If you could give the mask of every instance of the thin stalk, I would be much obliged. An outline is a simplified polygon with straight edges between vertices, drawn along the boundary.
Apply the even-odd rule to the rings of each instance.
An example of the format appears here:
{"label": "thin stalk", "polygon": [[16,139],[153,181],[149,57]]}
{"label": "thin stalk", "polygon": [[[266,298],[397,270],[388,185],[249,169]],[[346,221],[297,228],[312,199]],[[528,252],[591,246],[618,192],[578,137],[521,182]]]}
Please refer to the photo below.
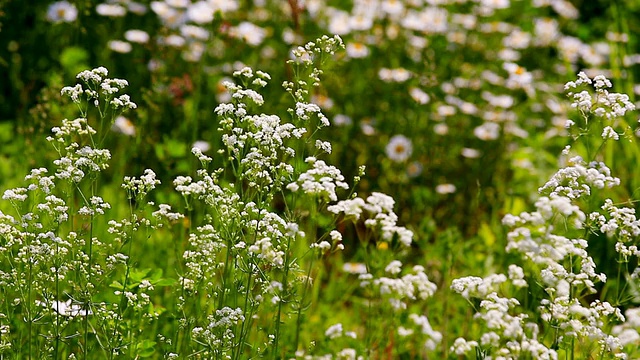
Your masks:
{"label": "thin stalk", "polygon": [[[117,331],[120,320],[123,316],[123,310],[124,306],[121,304],[124,304],[126,300],[126,294],[125,294],[130,273],[130,260],[131,256],[133,239],[129,238],[129,244],[128,255],[125,261],[125,267],[126,267],[124,280],[122,286],[122,291],[120,301],[119,313],[119,317],[115,319],[115,323],[113,329],[112,335],[112,339],[116,339]],[[114,358],[113,357],[113,352],[110,353],[110,359]],[[121,339],[119,346],[121,345]]]}
{"label": "thin stalk", "polygon": [[314,258],[312,257],[308,270],[306,280],[303,289],[302,297],[298,306],[296,324],[295,342],[294,342],[296,351],[298,349],[300,332],[302,318],[301,314],[304,304],[307,292],[311,271],[313,266]]}
{"label": "thin stalk", "polygon": [[31,299],[32,269],[32,264],[30,261],[28,271],[28,276],[29,282],[27,296],[27,307],[26,305],[28,324],[27,322],[28,332],[28,349],[29,357],[33,359],[32,346],[32,320],[33,322],[31,311],[32,297]]}
{"label": "thin stalk", "polygon": [[[55,326],[56,330],[55,334],[54,357],[56,359],[58,359],[60,340],[60,316],[59,312],[56,312],[56,322]],[[60,265],[59,262],[56,266],[55,279],[55,283],[56,301],[60,301],[60,289],[58,272],[59,272]],[[59,253],[59,245],[56,241],[56,255],[60,254]]]}
{"label": "thin stalk", "polygon": [[575,335],[571,340],[571,346],[570,359],[573,360],[574,360],[575,356]]}
{"label": "thin stalk", "polygon": [[[86,312],[84,318],[84,342],[83,357],[85,360],[88,359],[88,345],[89,323],[89,311],[91,299],[89,292],[89,286],[86,287],[88,298],[86,304],[82,304]],[[94,219],[94,215],[92,213],[89,230],[88,258],[89,258],[88,265],[89,279],[91,276],[92,263],[93,227]],[[87,280],[90,281],[90,279]]]}
{"label": "thin stalk", "polygon": [[[88,357],[89,322],[89,314],[92,298],[89,290],[89,286],[86,287],[87,295],[86,303],[83,306],[85,311],[84,322],[84,345],[83,358],[86,360]],[[95,216],[92,211],[90,218],[89,232],[88,249],[88,277],[87,281],[90,282],[92,276],[93,256],[92,252],[93,248],[93,233],[95,220]],[[96,191],[97,181],[94,176],[92,176],[91,191],[91,195],[94,196]],[[86,204],[90,204],[82,192],[80,193]]]}
{"label": "thin stalk", "polygon": [[275,346],[273,354],[274,355],[273,359],[278,359],[278,352],[280,337],[280,332],[281,318],[283,302],[288,290],[288,285],[289,261],[289,257],[291,241],[291,237],[288,237],[288,240],[286,249],[284,263],[285,269],[283,276],[282,287],[282,296],[278,304],[278,310],[276,318],[275,331]]}
{"label": "thin stalk", "polygon": [[237,346],[232,350],[232,359],[239,359],[239,357],[242,352],[244,342],[244,338],[246,337],[245,329],[245,325],[249,318],[246,316],[249,305],[249,299],[250,287],[253,273],[252,269],[250,269],[246,287],[245,292],[244,306],[243,310],[243,314],[245,314],[245,321],[242,322],[240,333]]}
{"label": "thin stalk", "polygon": [[227,236],[226,246],[226,250],[225,262],[223,270],[222,282],[221,287],[221,293],[219,297],[218,305],[217,309],[222,309],[224,303],[225,297],[227,280],[229,269],[229,264],[231,260],[231,240]]}

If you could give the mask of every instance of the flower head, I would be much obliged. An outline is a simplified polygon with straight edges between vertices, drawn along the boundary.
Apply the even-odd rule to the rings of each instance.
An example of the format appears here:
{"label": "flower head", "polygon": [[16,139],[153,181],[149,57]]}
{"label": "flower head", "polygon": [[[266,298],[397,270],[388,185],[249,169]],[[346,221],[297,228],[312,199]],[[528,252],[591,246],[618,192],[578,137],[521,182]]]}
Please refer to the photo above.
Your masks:
{"label": "flower head", "polygon": [[67,22],[67,23],[75,21],[77,17],[77,11],[76,7],[72,4],[66,1],[58,1],[60,2],[55,2],[50,5],[47,11],[46,19],[49,21],[54,23]]}
{"label": "flower head", "polygon": [[411,140],[406,137],[402,135],[394,135],[390,140],[386,147],[386,153],[388,157],[392,160],[396,162],[404,162],[411,156],[412,152],[412,144]]}

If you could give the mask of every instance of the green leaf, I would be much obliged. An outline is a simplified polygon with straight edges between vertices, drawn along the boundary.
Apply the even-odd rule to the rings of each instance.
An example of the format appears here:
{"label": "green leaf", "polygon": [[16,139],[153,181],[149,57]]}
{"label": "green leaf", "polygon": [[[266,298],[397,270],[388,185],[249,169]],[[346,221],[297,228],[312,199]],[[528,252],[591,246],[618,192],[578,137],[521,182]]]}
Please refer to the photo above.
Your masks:
{"label": "green leaf", "polygon": [[136,345],[136,355],[143,358],[152,356],[155,352],[155,348],[156,342],[151,340],[143,340]]}
{"label": "green leaf", "polygon": [[62,66],[68,74],[76,74],[88,68],[87,61],[89,57],[88,53],[85,49],[78,47],[67,47],[61,52],[59,60]]}
{"label": "green leaf", "polygon": [[113,281],[109,286],[109,287],[121,290],[123,287],[123,286],[120,282],[116,281]]}
{"label": "green leaf", "polygon": [[186,149],[185,144],[181,142],[173,139],[165,139],[165,141],[164,146],[167,153],[170,157],[178,158],[187,156],[186,155]]}
{"label": "green leaf", "polygon": [[1,123],[0,124],[0,142],[3,143],[8,143],[15,140],[14,135],[14,124],[10,122],[3,122]]}
{"label": "green leaf", "polygon": [[151,283],[155,286],[171,286],[177,283],[177,279],[167,278],[165,279],[159,279]]}

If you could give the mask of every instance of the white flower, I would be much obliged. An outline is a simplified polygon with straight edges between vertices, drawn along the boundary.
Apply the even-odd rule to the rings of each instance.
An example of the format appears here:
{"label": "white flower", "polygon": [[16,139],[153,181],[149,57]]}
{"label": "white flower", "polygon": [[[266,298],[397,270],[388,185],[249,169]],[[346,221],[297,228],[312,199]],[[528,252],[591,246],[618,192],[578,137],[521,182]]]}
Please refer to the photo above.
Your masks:
{"label": "white flower", "polygon": [[185,45],[186,41],[184,38],[178,35],[172,34],[174,35],[170,35],[165,38],[159,38],[158,42],[161,44],[173,47],[181,47]]}
{"label": "white flower", "polygon": [[385,268],[385,272],[395,275],[401,272],[402,268],[402,264],[401,262],[397,260],[393,260],[392,262],[388,264]]}
{"label": "white flower", "polygon": [[208,142],[202,140],[198,140],[193,143],[192,148],[197,148],[202,152],[206,152],[210,150],[211,146]]}
{"label": "white flower", "polygon": [[608,126],[604,128],[601,137],[604,139],[608,139],[619,140],[619,135],[612,127]]}
{"label": "white flower", "polygon": [[369,56],[369,50],[366,45],[363,44],[359,42],[351,42],[353,43],[348,43],[346,46],[346,53],[348,57],[353,58],[363,58]]}
{"label": "white flower", "polygon": [[474,349],[478,346],[478,342],[476,341],[468,341],[462,338],[457,338],[453,343],[453,345],[450,350],[456,353],[456,355],[463,355],[468,352]]}
{"label": "white flower", "polygon": [[461,154],[463,157],[473,159],[478,158],[480,157],[481,153],[479,150],[470,148],[463,148],[461,152]]}
{"label": "white flower", "polygon": [[199,26],[191,25],[183,25],[180,29],[181,34],[186,38],[189,38],[201,40],[208,40],[210,34],[208,30]]}
{"label": "white flower", "polygon": [[112,40],[108,42],[108,47],[112,50],[119,53],[129,53],[132,49],[132,45],[128,42],[117,40]]}
{"label": "white flower", "polygon": [[486,122],[479,126],[474,129],[474,135],[478,138],[485,141],[496,140],[499,136],[500,126],[493,122]]}
{"label": "white flower", "polygon": [[123,7],[117,4],[109,4],[103,3],[96,6],[96,11],[100,16],[114,17],[122,17],[126,15],[127,10]]}
{"label": "white flower", "polygon": [[266,35],[266,30],[252,23],[248,22],[242,22],[236,27],[230,29],[230,35],[234,37],[239,38],[245,41],[252,46],[256,46],[262,43],[267,34]]}
{"label": "white flower", "polygon": [[533,75],[524,68],[514,63],[506,62],[508,63],[504,63],[503,67],[509,74],[509,78],[507,79],[506,86],[509,88],[517,88],[524,87],[531,84],[533,80]]}
{"label": "white flower", "polygon": [[136,136],[136,129],[132,122],[128,119],[123,116],[118,116],[115,120],[113,126],[112,124],[111,130],[129,136]]}
{"label": "white flower", "polygon": [[441,194],[449,194],[454,193],[456,192],[456,188],[455,185],[451,184],[439,184],[441,185],[437,185],[435,189],[436,193]]}
{"label": "white flower", "polygon": [[348,34],[351,30],[349,19],[349,14],[344,11],[334,9],[331,13],[329,19],[328,32],[334,34],[339,35],[343,35]]}
{"label": "white flower", "polygon": [[339,323],[329,327],[325,332],[325,336],[330,337],[328,338],[333,339],[339,337],[343,335],[343,327],[341,323]]}
{"label": "white flower", "polygon": [[508,272],[509,279],[512,280],[513,285],[520,288],[521,287],[527,287],[528,285],[526,281],[524,279],[524,273],[522,268],[516,265],[512,264],[513,265],[509,265]]}
{"label": "white flower", "polygon": [[412,152],[412,145],[411,141],[406,137],[402,135],[394,135],[390,140],[386,147],[386,153],[388,157],[392,160],[396,162],[404,162],[411,156]]}
{"label": "white flower", "polygon": [[46,302],[36,301],[36,304],[45,307],[50,306],[53,310],[57,311],[60,315],[72,317],[79,316],[83,316],[92,315],[92,311],[83,309],[81,305],[76,303],[74,304],[71,299],[70,299],[65,302],[59,301],[54,301],[49,306]]}
{"label": "white flower", "polygon": [[130,42],[143,44],[148,42],[150,37],[148,33],[142,30],[132,29],[127,31],[126,31],[124,35],[125,39]]}
{"label": "white flower", "polygon": [[332,122],[334,126],[345,126],[350,125],[352,124],[352,120],[349,116],[342,114],[339,114],[335,115]]}
{"label": "white flower", "polygon": [[381,68],[378,74],[380,79],[386,82],[396,82],[401,83],[407,81],[413,75],[409,71],[403,68],[399,68],[393,69]]}
{"label": "white flower", "polygon": [[409,93],[412,98],[413,99],[418,103],[422,105],[427,104],[430,100],[430,96],[425,92],[419,88],[415,87],[413,87],[409,89]]}
{"label": "white flower", "polygon": [[63,22],[67,22],[67,23],[75,21],[77,17],[77,8],[69,2],[65,1],[58,1],[60,2],[55,2],[49,5],[47,12],[46,19],[51,22],[58,23]]}
{"label": "white flower", "polygon": [[198,24],[206,24],[212,22],[214,18],[214,10],[208,2],[204,1],[199,1],[189,6],[187,10],[187,15],[190,20]]}
{"label": "white flower", "polygon": [[367,273],[367,269],[365,264],[363,263],[358,263],[348,262],[343,264],[343,271],[344,271],[351,274],[365,274]]}
{"label": "white flower", "polygon": [[422,172],[423,171],[423,167],[421,163],[417,161],[413,161],[407,165],[407,170],[406,168],[407,175],[411,178],[415,178],[419,176]]}
{"label": "white flower", "polygon": [[320,249],[321,252],[327,251],[327,250],[331,249],[331,245],[329,242],[325,241],[321,241],[320,243],[315,243],[311,244],[310,248],[316,248]]}
{"label": "white flower", "polygon": [[559,35],[558,23],[557,20],[549,18],[534,19],[534,37],[536,45],[541,46],[546,46],[550,45],[553,41],[557,39]]}
{"label": "white flower", "polygon": [[138,15],[142,15],[146,14],[147,10],[147,5],[132,1],[127,3],[128,9],[131,13]]}

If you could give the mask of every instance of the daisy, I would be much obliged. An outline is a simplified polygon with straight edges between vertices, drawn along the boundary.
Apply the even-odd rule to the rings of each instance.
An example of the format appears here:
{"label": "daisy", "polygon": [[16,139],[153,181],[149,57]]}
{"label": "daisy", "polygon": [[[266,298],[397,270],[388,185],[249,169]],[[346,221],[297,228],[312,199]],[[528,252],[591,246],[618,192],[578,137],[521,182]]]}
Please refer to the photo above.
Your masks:
{"label": "daisy", "polygon": [[150,37],[148,33],[142,30],[134,29],[132,29],[125,32],[124,36],[127,41],[134,43],[138,43],[143,44],[148,42]]}
{"label": "daisy", "polygon": [[50,5],[47,11],[46,19],[51,22],[55,23],[66,22],[72,22],[76,20],[77,16],[77,10],[75,6],[66,1],[58,1],[60,2],[55,2]]}
{"label": "daisy", "polygon": [[449,194],[454,193],[456,192],[456,188],[455,185],[451,184],[441,184],[437,186],[436,185],[435,192],[439,194]]}
{"label": "daisy", "polygon": [[369,50],[366,45],[363,44],[359,42],[354,42],[352,43],[348,43],[346,47],[346,51],[347,55],[351,58],[363,58],[368,56],[369,54]]}
{"label": "daisy", "polygon": [[412,152],[412,145],[411,140],[406,137],[402,135],[394,135],[390,140],[386,147],[386,152],[388,157],[392,160],[396,162],[404,162],[411,156]]}
{"label": "daisy", "polygon": [[358,263],[348,262],[343,264],[343,271],[344,271],[351,274],[363,274],[367,273],[367,269],[365,264],[363,263]]}
{"label": "daisy", "polygon": [[128,119],[123,116],[118,116],[115,120],[114,124],[112,125],[111,130],[115,132],[121,133],[128,136],[136,136],[136,129],[132,122]]}

